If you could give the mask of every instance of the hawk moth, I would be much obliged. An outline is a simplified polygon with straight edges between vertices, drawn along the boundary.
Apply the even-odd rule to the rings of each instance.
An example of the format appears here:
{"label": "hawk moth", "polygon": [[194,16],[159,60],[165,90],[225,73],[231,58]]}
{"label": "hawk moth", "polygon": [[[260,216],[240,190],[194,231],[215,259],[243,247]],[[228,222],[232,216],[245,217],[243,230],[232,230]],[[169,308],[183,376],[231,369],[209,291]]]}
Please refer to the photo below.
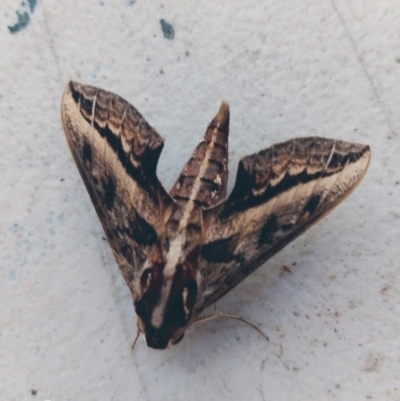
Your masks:
{"label": "hawk moth", "polygon": [[370,146],[317,137],[297,138],[277,144],[240,160],[234,188],[227,199],[229,110],[228,104],[223,101],[217,114],[208,126],[204,137],[185,166],[171,190],[167,192],[157,178],[156,169],[164,140],[146,121],[134,107],[117,95],[91,86],[70,82],[64,92],[61,106],[62,120],[67,141],[80,174],[89,193],[121,272],[132,294],[139,330],[144,334],[149,347],[163,349],[180,341],[186,329],[198,319],[203,310],[213,304],[281,249],[330,211],[347,196],[363,178],[370,160]]}

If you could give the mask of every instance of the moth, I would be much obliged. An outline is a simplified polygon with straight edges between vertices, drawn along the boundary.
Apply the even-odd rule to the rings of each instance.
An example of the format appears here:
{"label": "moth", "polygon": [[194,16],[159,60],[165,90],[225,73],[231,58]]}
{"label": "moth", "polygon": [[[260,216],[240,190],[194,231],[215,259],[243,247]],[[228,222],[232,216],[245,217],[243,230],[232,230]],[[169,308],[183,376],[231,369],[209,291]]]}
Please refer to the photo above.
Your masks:
{"label": "moth", "polygon": [[365,145],[317,137],[297,138],[277,144],[240,160],[234,188],[227,198],[229,110],[227,102],[222,102],[219,111],[208,126],[203,139],[194,151],[171,190],[167,192],[157,178],[156,169],[164,141],[135,108],[119,96],[95,87],[70,82],[64,92],[61,105],[62,121],[67,141],[78,169],[90,196],[122,274],[132,294],[139,332],[144,334],[149,347],[163,349],[181,341],[187,328],[200,319],[204,309],[212,305],[286,245],[319,220],[350,194],[364,176],[370,160],[370,147]]}

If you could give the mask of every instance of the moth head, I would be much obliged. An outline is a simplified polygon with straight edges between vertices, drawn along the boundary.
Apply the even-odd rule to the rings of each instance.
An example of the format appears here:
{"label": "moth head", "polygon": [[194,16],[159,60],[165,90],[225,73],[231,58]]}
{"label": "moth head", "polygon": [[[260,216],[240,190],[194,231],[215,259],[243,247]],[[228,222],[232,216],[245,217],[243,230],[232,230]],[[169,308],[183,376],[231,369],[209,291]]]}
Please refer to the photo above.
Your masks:
{"label": "moth head", "polygon": [[179,263],[173,268],[163,261],[154,261],[147,264],[142,273],[140,278],[139,289],[135,298],[134,302],[140,330],[144,333],[148,347],[158,349],[164,349],[181,341],[185,331],[191,323],[192,313],[196,300],[198,291],[198,287],[194,271],[186,262]]}

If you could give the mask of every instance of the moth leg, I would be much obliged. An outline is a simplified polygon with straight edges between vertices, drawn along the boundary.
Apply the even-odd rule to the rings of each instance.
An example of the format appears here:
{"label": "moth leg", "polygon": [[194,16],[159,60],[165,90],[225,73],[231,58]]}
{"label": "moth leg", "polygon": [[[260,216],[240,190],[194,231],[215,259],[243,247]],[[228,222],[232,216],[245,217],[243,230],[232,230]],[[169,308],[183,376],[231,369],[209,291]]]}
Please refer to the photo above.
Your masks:
{"label": "moth leg", "polygon": [[137,322],[137,333],[133,343],[131,347],[132,351],[133,350],[139,337],[142,332],[142,330],[141,330],[139,325]]}
{"label": "moth leg", "polygon": [[198,318],[194,323],[198,323],[205,322],[218,318],[228,318],[240,321],[248,325],[254,329],[268,341],[269,341],[269,338],[262,330],[252,323],[244,319],[239,316],[226,313],[216,310],[212,313],[212,314]]}

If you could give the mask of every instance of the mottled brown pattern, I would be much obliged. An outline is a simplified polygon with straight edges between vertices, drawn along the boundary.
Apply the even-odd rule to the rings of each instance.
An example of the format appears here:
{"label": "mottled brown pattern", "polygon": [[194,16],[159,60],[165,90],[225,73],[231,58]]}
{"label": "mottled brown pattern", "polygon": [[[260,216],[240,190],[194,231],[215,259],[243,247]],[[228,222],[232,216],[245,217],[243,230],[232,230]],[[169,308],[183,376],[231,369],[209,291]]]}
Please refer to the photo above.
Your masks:
{"label": "mottled brown pattern", "polygon": [[162,211],[168,203],[169,198],[156,177],[156,165],[163,146],[163,138],[150,127],[140,114],[128,103],[117,95],[86,85],[70,82],[64,93],[61,107],[62,119],[67,140],[73,156],[96,210],[123,275],[132,292],[134,291],[135,278],[140,272],[149,251],[158,240]]}
{"label": "mottled brown pattern", "polygon": [[140,331],[144,333],[149,347],[161,349],[180,342],[186,329],[199,319],[200,313],[238,284],[273,255],[326,214],[351,193],[366,172],[370,157],[369,146],[315,137],[294,139],[276,145],[240,160],[235,187],[225,202],[228,168],[229,106],[223,101],[219,111],[208,127],[202,141],[196,148],[169,194],[163,188],[156,175],[157,162],[163,146],[163,139],[144,119],[134,107],[118,96],[100,89],[71,82],[64,92],[61,107],[62,117],[66,138],[79,171],[86,186],[122,273],[132,293]]}
{"label": "mottled brown pattern", "polygon": [[[199,310],[209,306],[215,302],[291,241],[316,222],[350,194],[363,177],[368,167],[370,156],[370,146],[316,137],[294,139],[274,146],[242,159],[239,165],[235,187],[225,202],[204,212],[204,223],[207,228],[199,264],[201,273],[205,278],[202,290],[203,298],[197,301]],[[218,251],[221,244],[230,252]]]}

